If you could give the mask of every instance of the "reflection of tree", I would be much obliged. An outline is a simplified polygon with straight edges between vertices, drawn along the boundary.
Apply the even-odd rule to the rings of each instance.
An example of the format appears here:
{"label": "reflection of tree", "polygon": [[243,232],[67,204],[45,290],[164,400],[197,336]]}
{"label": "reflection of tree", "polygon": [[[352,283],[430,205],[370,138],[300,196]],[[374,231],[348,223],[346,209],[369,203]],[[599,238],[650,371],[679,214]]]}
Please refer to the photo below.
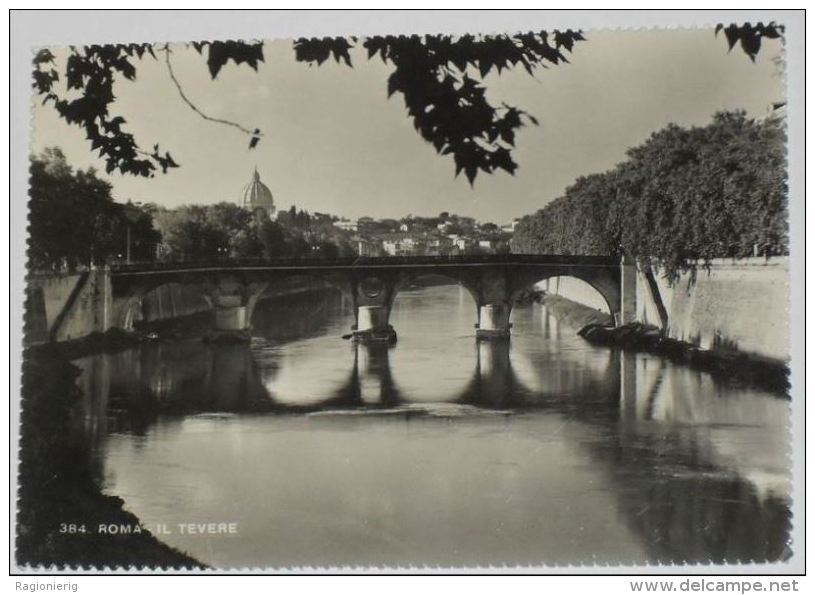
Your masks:
{"label": "reflection of tree", "polygon": [[735,473],[711,465],[707,449],[698,449],[698,444],[685,445],[680,431],[654,434],[623,427],[603,441],[584,444],[595,461],[601,463],[614,489],[620,511],[628,526],[643,539],[653,562],[692,563],[758,562],[780,560],[788,554],[787,540],[790,527],[790,513],[787,503],[773,495],[762,498],[751,483]]}
{"label": "reflection of tree", "polygon": [[[649,387],[636,385],[633,355],[611,352],[618,363],[607,387],[607,396],[592,399],[589,391],[586,398],[552,399],[548,401],[552,409],[568,415],[570,419],[595,428],[603,434],[603,440],[582,442],[580,446],[588,451],[593,462],[600,465],[614,490],[622,517],[631,530],[643,539],[653,562],[692,563],[716,563],[778,560],[786,554],[786,540],[789,529],[789,511],[786,502],[774,496],[761,497],[752,483],[737,473],[714,463],[715,446],[691,428],[649,423],[653,416],[655,400],[667,370],[661,361]],[[642,408],[636,406],[637,399],[643,402]]]}
{"label": "reflection of tree", "polygon": [[183,414],[205,412],[252,412],[272,410],[273,406],[263,386],[248,344],[205,344],[196,339],[169,343],[151,343],[111,356],[112,379],[110,393],[110,408],[116,412],[121,429],[143,434],[160,414]]}

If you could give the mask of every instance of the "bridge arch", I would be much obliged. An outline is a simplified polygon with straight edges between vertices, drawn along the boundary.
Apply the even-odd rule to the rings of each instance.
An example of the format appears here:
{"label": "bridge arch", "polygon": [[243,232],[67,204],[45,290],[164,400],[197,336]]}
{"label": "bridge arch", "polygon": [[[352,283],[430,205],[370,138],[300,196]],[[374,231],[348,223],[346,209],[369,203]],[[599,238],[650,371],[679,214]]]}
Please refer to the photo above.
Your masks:
{"label": "bridge arch", "polygon": [[403,292],[415,286],[421,282],[434,279],[443,279],[451,282],[450,285],[455,285],[466,290],[470,296],[477,316],[479,307],[479,295],[477,287],[472,283],[468,283],[468,279],[454,273],[448,272],[431,272],[417,271],[401,275],[394,287],[389,299],[388,308],[392,308],[400,292]]}
{"label": "bridge arch", "polygon": [[125,295],[113,296],[110,326],[127,330],[131,330],[142,321],[153,322],[206,312],[213,307],[203,283],[197,282],[187,282],[179,280],[152,279],[147,282],[134,284]]}
{"label": "bridge arch", "polygon": [[510,307],[513,307],[519,297],[539,283],[557,278],[574,279],[593,289],[602,299],[615,325],[619,325],[621,321],[622,301],[622,291],[620,275],[618,271],[601,268],[575,268],[571,270],[545,269],[537,271],[530,271],[519,278],[510,294]]}
{"label": "bridge arch", "polygon": [[310,292],[322,289],[335,291],[341,295],[344,302],[353,309],[354,299],[352,285],[347,278],[334,275],[323,275],[297,271],[289,274],[276,275],[262,282],[252,284],[246,300],[247,314],[247,321],[251,324],[259,305],[268,300]]}

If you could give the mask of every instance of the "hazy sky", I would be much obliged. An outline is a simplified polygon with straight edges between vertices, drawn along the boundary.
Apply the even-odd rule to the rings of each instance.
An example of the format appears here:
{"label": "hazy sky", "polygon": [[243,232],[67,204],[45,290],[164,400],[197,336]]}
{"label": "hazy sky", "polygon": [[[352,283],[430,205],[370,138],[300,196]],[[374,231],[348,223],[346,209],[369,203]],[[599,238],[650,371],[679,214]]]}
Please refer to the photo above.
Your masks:
{"label": "hazy sky", "polygon": [[[318,67],[296,62],[290,41],[266,43],[259,72],[229,63],[212,82],[203,58],[190,48],[174,46],[173,65],[186,93],[207,114],[261,129],[265,135],[256,149],[248,150],[248,137],[229,127],[204,121],[181,101],[162,60],[144,59],[138,66],[138,80],[117,82],[115,109],[128,120],[127,128],[145,148],[158,142],[182,167],[149,179],[110,174],[115,199],[154,202],[170,207],[186,203],[237,201],[255,166],[281,209],[291,206],[356,218],[360,216],[389,217],[436,214],[444,210],[500,223],[539,209],[557,196],[578,176],[606,170],[625,158],[625,151],[671,121],[684,125],[703,125],[720,109],[744,109],[752,116],[765,116],[770,103],[784,98],[784,81],[772,59],[781,51],[780,41],[766,41],[754,65],[738,47],[728,54],[724,37],[714,37],[712,29],[693,30],[589,31],[570,57],[571,63],[540,70],[534,79],[521,70],[486,77],[493,103],[504,101],[524,109],[540,119],[540,126],[527,126],[518,133],[515,155],[519,168],[514,177],[503,173],[479,174],[473,189],[462,175],[456,180],[451,156],[441,157],[413,129],[400,94],[387,99],[386,79],[392,69],[377,58],[368,62],[363,52],[354,53],[354,69],[331,62]],[[51,108],[34,103],[32,151],[58,144],[75,167],[104,169],[104,162],[93,155],[80,129],[66,125]]]}

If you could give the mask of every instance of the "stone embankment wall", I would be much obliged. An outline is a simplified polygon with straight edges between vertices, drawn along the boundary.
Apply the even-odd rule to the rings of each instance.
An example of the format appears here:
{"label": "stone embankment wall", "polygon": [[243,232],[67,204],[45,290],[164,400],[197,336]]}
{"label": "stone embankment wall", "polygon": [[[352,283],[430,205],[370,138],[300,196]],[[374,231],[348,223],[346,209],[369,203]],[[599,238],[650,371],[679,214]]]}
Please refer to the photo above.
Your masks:
{"label": "stone embankment wall", "polygon": [[112,295],[109,276],[106,270],[96,269],[74,274],[32,274],[28,280],[25,319],[26,344],[34,344],[50,341],[65,341],[80,338],[95,332],[105,332],[109,327]]}
{"label": "stone embankment wall", "polygon": [[[789,355],[789,328],[788,319],[789,289],[789,259],[785,257],[753,258],[734,260],[717,259],[712,262],[709,271],[700,268],[694,280],[688,273],[672,284],[657,275],[657,283],[662,301],[668,314],[668,336],[710,350],[737,352],[777,362],[787,362]],[[639,270],[636,283],[637,321],[659,326],[660,322],[657,308],[644,275]],[[596,307],[599,294],[585,284],[561,278],[559,287],[554,280],[549,280],[549,291],[575,301]]]}
{"label": "stone embankment wall", "polygon": [[[25,320],[25,343],[31,345],[51,341],[65,341],[82,338],[95,332],[105,332],[111,327],[113,302],[109,272],[103,268],[72,274],[49,273],[33,274],[28,279]],[[125,330],[133,330],[132,325],[135,321],[157,321],[183,317],[211,309],[199,287],[170,284],[153,289],[143,297],[140,304],[134,305]]]}
{"label": "stone embankment wall", "polygon": [[[657,279],[659,290],[669,318],[668,333],[670,337],[691,343],[705,349],[734,351],[784,362],[789,356],[789,260],[786,256],[771,259],[757,258],[737,260],[715,260],[708,271],[699,270],[694,280],[687,273],[672,285],[662,278]],[[638,316],[641,321],[658,324],[659,317],[645,282],[638,274],[637,293]]]}

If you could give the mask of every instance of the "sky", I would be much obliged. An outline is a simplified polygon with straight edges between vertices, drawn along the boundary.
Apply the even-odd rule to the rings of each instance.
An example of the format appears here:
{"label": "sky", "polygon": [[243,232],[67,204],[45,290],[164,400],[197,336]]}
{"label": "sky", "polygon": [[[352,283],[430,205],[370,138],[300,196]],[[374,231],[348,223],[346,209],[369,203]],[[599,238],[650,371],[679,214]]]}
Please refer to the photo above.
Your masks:
{"label": "sky", "polygon": [[181,166],[151,179],[104,173],[104,162],[92,153],[81,129],[67,125],[52,108],[33,101],[31,151],[36,154],[51,146],[60,146],[74,168],[96,167],[112,185],[115,200],[157,203],[170,208],[191,203],[237,202],[255,167],[272,192],[278,208],[296,207],[350,218],[434,215],[447,211],[501,224],[539,209],[560,195],[579,176],[604,171],[625,159],[625,152],[671,122],[686,126],[707,124],[717,110],[743,109],[752,117],[766,116],[771,103],[785,99],[783,74],[773,59],[782,52],[780,40],[766,40],[754,64],[738,47],[729,53],[723,36],[715,37],[711,29],[584,31],[587,41],[576,44],[569,63],[538,70],[534,78],[521,69],[485,78],[493,106],[503,101],[532,113],[541,124],[520,129],[513,154],[519,167],[514,176],[501,172],[479,175],[472,188],[463,175],[455,178],[452,156],[441,156],[415,132],[399,93],[387,99],[386,80],[393,68],[377,58],[368,61],[363,51],[352,54],[354,68],[329,62],[318,67],[295,61],[291,41],[266,42],[259,71],[229,63],[212,82],[204,59],[189,46],[173,45],[173,68],[188,97],[206,114],[263,130],[264,136],[255,149],[248,149],[248,137],[235,129],[203,120],[181,100],[162,59],[145,58],[138,64],[136,81],[117,80],[114,109],[128,120],[126,127],[144,148],[159,143]]}

